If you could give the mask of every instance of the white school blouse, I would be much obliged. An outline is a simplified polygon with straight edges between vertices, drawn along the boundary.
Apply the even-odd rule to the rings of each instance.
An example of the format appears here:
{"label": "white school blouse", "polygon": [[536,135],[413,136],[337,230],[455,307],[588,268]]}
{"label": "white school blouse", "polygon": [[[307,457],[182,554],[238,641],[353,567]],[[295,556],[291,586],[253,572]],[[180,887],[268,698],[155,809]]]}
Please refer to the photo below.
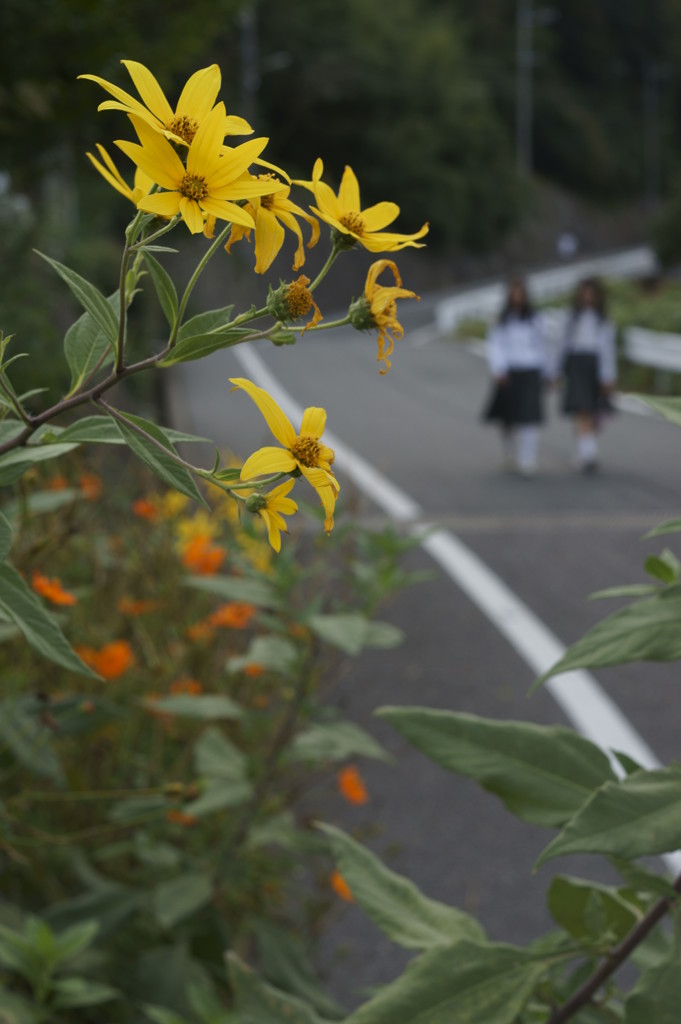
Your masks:
{"label": "white school blouse", "polygon": [[509,370],[538,369],[548,376],[549,372],[545,342],[536,317],[532,316],[524,319],[511,315],[505,322],[495,324],[488,336],[486,346],[487,363],[491,374],[494,378],[505,376]]}
{"label": "white school blouse", "polygon": [[589,353],[597,356],[599,381],[603,384],[610,385],[615,383],[617,375],[616,340],[616,329],[613,323],[600,317],[591,309],[582,310],[576,317],[570,317],[567,324],[565,342],[558,372],[562,373],[562,364],[566,356],[572,353]]}

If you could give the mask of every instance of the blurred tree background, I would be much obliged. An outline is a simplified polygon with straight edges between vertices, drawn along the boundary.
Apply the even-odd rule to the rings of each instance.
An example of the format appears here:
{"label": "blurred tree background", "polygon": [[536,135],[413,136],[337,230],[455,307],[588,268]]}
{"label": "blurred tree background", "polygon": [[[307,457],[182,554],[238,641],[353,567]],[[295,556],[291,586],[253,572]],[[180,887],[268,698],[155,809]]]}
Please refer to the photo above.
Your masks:
{"label": "blurred tree background", "polygon": [[[223,97],[229,110],[251,119],[258,133],[271,134],[270,155],[297,176],[308,177],[315,157],[323,153],[329,181],[337,183],[348,155],[362,183],[366,203],[390,197],[402,206],[401,228],[412,231],[426,219],[431,222],[430,251],[445,261],[452,253],[493,251],[537,211],[537,195],[547,187],[602,208],[653,212],[661,198],[675,199],[681,168],[679,135],[681,0],[548,0],[546,6],[524,0],[370,0],[192,0],[192,4],[147,0],[44,0],[32,11],[20,0],[5,0],[0,8],[0,227],[0,325],[48,351],[57,344],[72,311],[61,309],[62,294],[30,251],[34,245],[90,271],[104,286],[118,255],[107,239],[124,223],[128,211],[100,181],[83,154],[97,142],[116,137],[119,114],[95,115],[103,94],[95,84],[75,81],[77,74],[90,71],[130,88],[121,58],[139,59],[152,69],[173,100],[190,72],[215,61],[223,68]],[[516,149],[517,19],[521,6],[531,17],[534,140],[531,173],[518,174]],[[676,231],[666,246],[674,259]]]}

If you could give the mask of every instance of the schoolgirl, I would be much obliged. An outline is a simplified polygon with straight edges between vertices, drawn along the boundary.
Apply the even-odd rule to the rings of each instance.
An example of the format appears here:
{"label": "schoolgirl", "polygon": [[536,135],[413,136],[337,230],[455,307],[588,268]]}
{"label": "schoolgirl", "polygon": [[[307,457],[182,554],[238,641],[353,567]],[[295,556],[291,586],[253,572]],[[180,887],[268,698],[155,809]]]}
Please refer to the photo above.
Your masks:
{"label": "schoolgirl", "polygon": [[536,472],[540,425],[543,421],[543,387],[548,374],[546,347],[537,318],[531,305],[524,282],[520,279],[513,279],[509,284],[505,303],[498,320],[489,333],[486,348],[488,365],[493,383],[492,394],[484,414],[486,421],[499,422],[506,468],[516,468],[522,475],[529,476]]}
{"label": "schoolgirl", "polygon": [[607,316],[604,290],[598,278],[590,278],[582,281],[577,288],[571,313],[567,322],[564,344],[558,371],[563,378],[563,412],[574,420],[578,465],[587,474],[598,468],[598,451],[597,432],[604,414],[612,411],[610,399],[616,384],[616,329]]}

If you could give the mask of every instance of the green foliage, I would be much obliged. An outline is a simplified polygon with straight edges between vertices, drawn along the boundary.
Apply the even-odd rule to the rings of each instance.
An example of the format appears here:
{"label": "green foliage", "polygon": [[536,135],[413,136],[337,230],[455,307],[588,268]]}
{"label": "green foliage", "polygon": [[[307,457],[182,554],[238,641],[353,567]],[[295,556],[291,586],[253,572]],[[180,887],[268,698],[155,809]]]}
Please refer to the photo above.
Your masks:
{"label": "green foliage", "polygon": [[521,819],[544,826],[555,827],[564,824],[594,791],[605,782],[615,778],[607,758],[598,747],[572,731],[559,727],[538,726],[527,723],[486,720],[473,715],[420,708],[388,708],[380,708],[377,712],[421,751],[447,769],[472,778],[489,791],[500,797],[508,809]]}

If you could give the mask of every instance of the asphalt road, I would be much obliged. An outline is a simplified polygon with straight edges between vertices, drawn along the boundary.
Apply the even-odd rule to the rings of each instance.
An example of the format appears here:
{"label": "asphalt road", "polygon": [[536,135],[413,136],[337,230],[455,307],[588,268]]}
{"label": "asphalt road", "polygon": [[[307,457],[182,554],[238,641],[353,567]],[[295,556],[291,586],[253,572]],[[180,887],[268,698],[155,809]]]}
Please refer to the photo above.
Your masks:
{"label": "asphalt road", "polygon": [[[256,347],[269,369],[300,404],[325,406],[330,429],[418,502],[429,520],[453,530],[567,644],[579,638],[610,606],[585,601],[587,594],[606,586],[643,580],[643,557],[665,545],[640,539],[650,527],[681,512],[678,460],[681,433],[657,418],[623,413],[613,418],[602,439],[602,472],[588,478],[575,473],[569,425],[553,411],[542,437],[540,474],[530,481],[503,473],[495,430],[481,425],[480,414],[488,389],[484,362],[465,345],[433,337],[434,300],[425,299],[402,316],[409,331],[397,348],[389,375],[378,376],[374,336],[344,331],[307,335],[293,348]],[[533,673],[488,620],[450,580],[440,573],[435,581],[397,595],[380,614],[405,629],[406,641],[397,652],[371,652],[344,664],[336,695],[348,716],[372,731],[398,758],[393,767],[370,763],[361,766],[373,799],[365,808],[349,808],[331,791],[324,796],[323,816],[357,833],[395,869],[411,877],[427,894],[476,913],[494,939],[524,943],[547,927],[543,893],[555,871],[570,869],[602,877],[595,861],[585,858],[549,866],[533,876],[530,868],[550,835],[516,821],[494,798],[432,764],[371,715],[381,704],[418,704],[536,722],[569,724],[547,691],[526,697]],[[180,426],[214,438],[218,444],[244,456],[272,439],[246,395],[229,392],[228,377],[245,375],[234,351],[185,365],[176,377]],[[319,945],[318,960],[335,994],[351,1005],[361,988],[386,982],[396,975],[408,957],[381,936],[356,907],[339,904]],[[641,665],[600,671],[597,678],[663,761],[679,760],[677,667]],[[344,503],[357,515],[379,526],[386,518],[340,475]],[[408,561],[414,567],[432,566],[426,553],[416,551]]]}

